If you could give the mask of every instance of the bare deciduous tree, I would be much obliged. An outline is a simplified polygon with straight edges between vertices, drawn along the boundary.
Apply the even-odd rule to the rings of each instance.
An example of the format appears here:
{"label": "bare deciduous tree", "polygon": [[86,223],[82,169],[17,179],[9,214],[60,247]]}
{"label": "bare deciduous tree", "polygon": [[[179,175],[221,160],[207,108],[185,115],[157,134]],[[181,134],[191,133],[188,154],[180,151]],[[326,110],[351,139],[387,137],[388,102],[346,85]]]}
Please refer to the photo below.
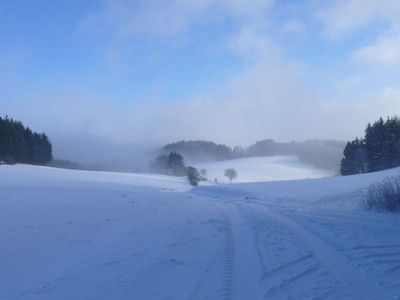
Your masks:
{"label": "bare deciduous tree", "polygon": [[237,178],[238,175],[235,169],[231,168],[229,168],[225,170],[224,175],[229,178],[231,184],[233,179]]}

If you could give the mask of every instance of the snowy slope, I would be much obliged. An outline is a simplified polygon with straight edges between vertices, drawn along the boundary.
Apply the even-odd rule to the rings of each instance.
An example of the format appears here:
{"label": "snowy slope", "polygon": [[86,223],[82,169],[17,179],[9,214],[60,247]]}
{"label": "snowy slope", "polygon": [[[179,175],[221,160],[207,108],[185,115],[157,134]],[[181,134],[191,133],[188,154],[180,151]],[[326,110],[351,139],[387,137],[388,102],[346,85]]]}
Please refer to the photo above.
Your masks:
{"label": "snowy slope", "polygon": [[119,185],[138,186],[155,188],[159,190],[180,191],[188,191],[190,187],[185,177],[177,177],[154,174],[140,174],[109,172],[100,172],[76,170],[68,170],[56,168],[25,165],[21,165],[9,166],[5,165],[1,167],[0,172],[4,175],[0,184],[7,185],[28,185],[39,186],[43,185],[48,186],[49,182],[54,186],[62,187],[81,186],[93,186],[98,189],[104,184],[106,186],[112,184]]}
{"label": "snowy slope", "polygon": [[249,183],[226,185],[204,186],[191,190],[183,179],[162,176],[74,171],[26,166],[0,166],[0,299],[189,299],[400,299],[400,215],[365,211],[360,204],[362,191],[373,181],[398,172],[394,170],[364,175],[290,181]]}
{"label": "snowy slope", "polygon": [[195,163],[194,166],[199,169],[206,169],[208,172],[208,179],[213,182],[215,177],[221,183],[227,183],[230,181],[223,175],[226,168],[234,168],[237,172],[239,176],[235,180],[236,183],[254,182],[264,181],[287,180],[309,178],[318,178],[334,175],[327,171],[321,170],[300,162],[296,157],[284,156],[276,156],[274,157],[262,157],[246,158],[213,162],[203,163]]}

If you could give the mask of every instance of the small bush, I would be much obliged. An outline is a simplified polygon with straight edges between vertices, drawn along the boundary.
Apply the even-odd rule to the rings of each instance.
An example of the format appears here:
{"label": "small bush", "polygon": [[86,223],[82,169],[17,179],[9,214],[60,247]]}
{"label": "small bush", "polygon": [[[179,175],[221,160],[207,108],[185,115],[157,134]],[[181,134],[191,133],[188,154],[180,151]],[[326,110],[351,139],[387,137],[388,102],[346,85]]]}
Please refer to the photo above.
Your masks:
{"label": "small bush", "polygon": [[364,200],[365,204],[368,209],[374,209],[384,211],[400,211],[400,176],[392,176],[386,178],[380,182],[372,183],[369,187]]}

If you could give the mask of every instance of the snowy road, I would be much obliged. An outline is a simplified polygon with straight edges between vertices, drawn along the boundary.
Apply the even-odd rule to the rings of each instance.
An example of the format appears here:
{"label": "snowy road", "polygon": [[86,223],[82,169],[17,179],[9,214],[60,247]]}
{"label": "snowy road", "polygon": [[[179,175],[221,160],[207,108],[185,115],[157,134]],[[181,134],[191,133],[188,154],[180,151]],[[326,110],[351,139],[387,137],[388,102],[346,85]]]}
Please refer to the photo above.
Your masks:
{"label": "snowy road", "polygon": [[369,212],[360,207],[360,191],[372,181],[386,174],[313,180],[199,187],[190,191],[185,182],[164,177],[65,171],[18,166],[13,169],[0,168],[0,299],[210,299],[400,299],[400,219],[398,215]]}

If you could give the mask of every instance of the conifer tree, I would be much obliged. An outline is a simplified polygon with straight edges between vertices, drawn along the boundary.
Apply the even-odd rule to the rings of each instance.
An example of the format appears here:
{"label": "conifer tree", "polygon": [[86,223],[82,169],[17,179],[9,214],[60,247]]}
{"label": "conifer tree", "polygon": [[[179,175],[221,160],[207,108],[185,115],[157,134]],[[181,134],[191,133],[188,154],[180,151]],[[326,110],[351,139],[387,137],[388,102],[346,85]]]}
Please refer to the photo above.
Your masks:
{"label": "conifer tree", "polygon": [[344,156],[341,162],[341,175],[347,175],[368,172],[372,172],[400,166],[400,119],[397,117],[392,117],[385,121],[381,118],[372,124],[368,124],[365,130],[365,137],[360,140],[357,139],[348,143],[345,148],[343,154]]}
{"label": "conifer tree", "polygon": [[24,126],[21,122],[10,119],[7,115],[4,119],[0,117],[0,160],[10,163],[21,163],[38,164],[43,165],[49,163],[52,159],[52,146],[48,138],[44,133],[39,134]]}

